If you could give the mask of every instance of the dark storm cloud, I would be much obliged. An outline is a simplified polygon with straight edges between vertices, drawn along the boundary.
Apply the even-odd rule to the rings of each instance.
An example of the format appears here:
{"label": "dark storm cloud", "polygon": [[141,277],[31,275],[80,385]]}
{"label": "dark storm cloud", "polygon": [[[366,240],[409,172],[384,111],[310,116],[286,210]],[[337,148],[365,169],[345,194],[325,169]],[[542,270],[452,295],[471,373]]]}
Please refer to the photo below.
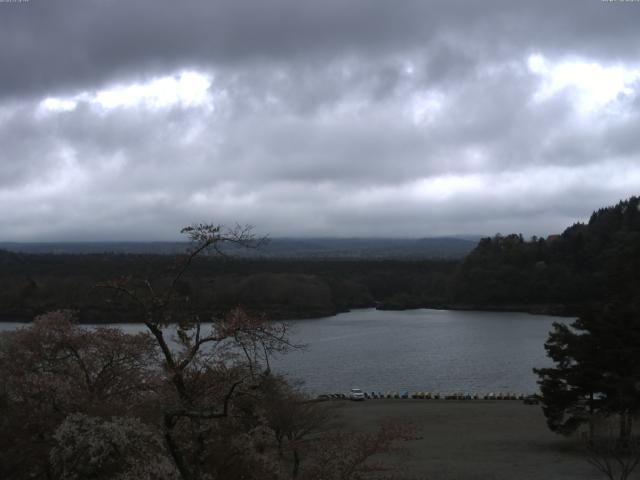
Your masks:
{"label": "dark storm cloud", "polygon": [[636,55],[640,42],[636,33],[638,17],[633,5],[604,4],[598,1],[564,1],[516,2],[505,0],[474,2],[458,0],[437,1],[405,0],[401,5],[383,0],[331,0],[319,2],[288,0],[242,2],[207,0],[167,1],[130,0],[126,2],[111,0],[32,0],[27,4],[3,6],[0,17],[0,63],[3,67],[0,76],[4,95],[78,88],[129,75],[137,77],[142,69],[153,72],[189,65],[234,64],[259,60],[285,61],[329,58],[341,51],[377,56],[408,49],[423,49],[426,44],[437,48],[431,55],[426,74],[433,80],[464,74],[466,65],[498,56],[509,56],[515,49],[540,48],[560,54],[584,54],[610,60],[625,60]]}
{"label": "dark storm cloud", "polygon": [[592,1],[364,1],[193,1],[31,0],[27,3],[0,5],[0,151],[0,227],[7,240],[173,238],[180,226],[193,221],[248,222],[273,235],[430,235],[503,232],[550,233],[587,216],[591,210],[637,192],[640,182],[640,141],[636,130],[640,119],[639,4]]}

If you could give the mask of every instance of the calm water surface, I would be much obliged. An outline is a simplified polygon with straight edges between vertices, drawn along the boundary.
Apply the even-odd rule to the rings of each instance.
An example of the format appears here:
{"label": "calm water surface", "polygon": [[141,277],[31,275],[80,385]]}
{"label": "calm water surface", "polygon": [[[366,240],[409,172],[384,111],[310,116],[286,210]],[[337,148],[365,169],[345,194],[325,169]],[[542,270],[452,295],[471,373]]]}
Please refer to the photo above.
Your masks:
{"label": "calm water surface", "polygon": [[[437,310],[423,309],[398,312],[363,309],[320,319],[289,321],[293,342],[307,344],[306,348],[272,360],[272,368],[294,379],[303,379],[307,390],[313,393],[343,392],[355,386],[368,391],[406,390],[415,391],[450,392],[458,391],[475,393],[506,392],[527,393],[537,391],[536,378],[531,368],[549,365],[543,345],[554,321],[570,322],[565,318],[517,313]],[[129,332],[141,331],[145,327],[137,324],[117,325]],[[22,324],[0,323],[0,330],[15,328]]]}
{"label": "calm water surface", "polygon": [[504,391],[524,393],[537,391],[536,378],[531,368],[550,365],[543,346],[554,321],[569,322],[566,318],[502,312],[450,311],[423,309],[398,312],[368,309],[354,311],[323,319],[292,321],[292,336],[296,341],[309,344],[304,352],[295,352],[275,360],[273,368],[287,373],[290,377],[304,379],[308,389],[314,393],[344,391],[355,386],[370,391],[394,390],[483,393]]}

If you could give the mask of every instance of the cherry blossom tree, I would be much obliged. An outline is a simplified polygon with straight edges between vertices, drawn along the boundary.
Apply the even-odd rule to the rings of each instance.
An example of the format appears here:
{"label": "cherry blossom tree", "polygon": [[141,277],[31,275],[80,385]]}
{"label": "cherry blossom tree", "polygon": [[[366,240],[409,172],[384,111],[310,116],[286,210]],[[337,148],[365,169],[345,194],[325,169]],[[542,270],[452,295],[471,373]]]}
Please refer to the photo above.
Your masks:
{"label": "cherry blossom tree", "polygon": [[69,415],[78,412],[94,415],[113,414],[132,414],[142,408],[155,393],[160,383],[153,364],[157,356],[156,346],[149,334],[128,335],[115,328],[86,329],[74,323],[71,311],[59,311],[37,317],[31,326],[3,333],[0,339],[0,377],[2,388],[0,435],[1,476],[5,478],[18,478],[44,475],[48,468],[47,455],[52,443],[53,430]]}
{"label": "cherry blossom tree", "polygon": [[390,451],[396,442],[412,436],[404,427],[388,427],[367,435],[324,430],[328,414],[324,404],[310,400],[290,384],[270,371],[269,357],[298,347],[289,341],[287,326],[235,308],[216,316],[192,305],[187,277],[195,263],[210,252],[226,255],[226,245],[254,248],[261,243],[246,226],[230,229],[208,224],[196,224],[182,230],[193,242],[186,254],[178,258],[172,270],[154,278],[148,276],[124,277],[98,286],[113,292],[113,303],[135,314],[147,332],[131,336],[116,328],[88,328],[75,324],[72,311],[56,311],[38,318],[32,325],[0,336],[0,478],[42,478],[58,480],[73,480],[83,478],[192,480],[285,478],[358,480],[367,472],[379,471],[380,466],[370,462],[371,456]]}

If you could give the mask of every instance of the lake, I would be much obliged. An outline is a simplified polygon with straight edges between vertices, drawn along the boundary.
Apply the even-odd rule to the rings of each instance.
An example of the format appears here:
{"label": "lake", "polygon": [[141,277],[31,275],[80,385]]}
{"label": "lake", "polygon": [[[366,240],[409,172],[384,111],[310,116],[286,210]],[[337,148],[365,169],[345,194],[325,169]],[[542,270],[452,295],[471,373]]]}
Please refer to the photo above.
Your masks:
{"label": "lake", "polygon": [[[345,392],[354,386],[369,391],[411,391],[488,393],[493,392],[531,393],[537,391],[536,378],[531,368],[551,365],[543,346],[553,322],[571,322],[566,318],[520,313],[436,310],[380,311],[373,309],[361,309],[326,318],[290,321],[292,339],[296,343],[305,343],[307,348],[271,360],[273,370],[305,381],[305,390],[315,394],[322,393]],[[119,327],[132,332],[141,330],[143,325],[127,324]],[[0,323],[0,330],[15,328],[19,323]]]}
{"label": "lake", "polygon": [[518,313],[434,310],[382,311],[368,309],[352,311],[329,318],[291,321],[294,341],[308,344],[306,351],[293,353],[273,361],[274,370],[286,372],[291,378],[304,378],[307,389],[314,393],[343,392],[356,386],[367,391],[407,390],[412,391],[450,392],[458,391],[476,393],[503,392],[529,393],[537,391],[536,378],[531,368],[551,365],[544,349],[544,343],[554,321],[569,322],[566,318]]}

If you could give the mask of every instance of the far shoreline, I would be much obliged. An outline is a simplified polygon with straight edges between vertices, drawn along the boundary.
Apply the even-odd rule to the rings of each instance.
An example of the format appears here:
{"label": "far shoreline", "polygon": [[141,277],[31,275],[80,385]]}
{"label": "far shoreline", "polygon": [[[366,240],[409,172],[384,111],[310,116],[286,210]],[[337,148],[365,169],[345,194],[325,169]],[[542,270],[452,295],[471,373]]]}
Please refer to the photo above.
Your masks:
{"label": "far shoreline", "polygon": [[533,315],[542,315],[564,317],[577,317],[576,308],[565,305],[553,304],[513,305],[487,305],[483,306],[470,304],[427,304],[424,306],[420,306],[404,308],[387,308],[383,305],[376,306],[376,310],[391,311],[400,311],[422,309],[444,310],[455,311],[472,311],[485,312],[508,313],[527,313]]}
{"label": "far shoreline", "polygon": [[[484,306],[461,304],[427,304],[419,306],[388,308],[383,304],[379,302],[375,305],[364,307],[355,307],[334,312],[329,314],[323,313],[314,315],[312,311],[308,316],[285,317],[273,316],[272,321],[281,322],[305,320],[319,320],[327,318],[332,318],[340,314],[352,312],[356,310],[373,310],[393,312],[401,312],[415,310],[466,311],[505,313],[525,313],[538,316],[552,316],[566,318],[574,318],[578,316],[573,309],[568,306],[562,305],[492,305]],[[10,323],[31,324],[36,317],[46,312],[41,312],[30,317],[24,316],[13,316],[5,314],[0,314],[0,323]],[[140,321],[123,320],[119,321],[114,319],[110,321],[80,321],[79,324],[84,325],[133,324],[144,323]]]}

